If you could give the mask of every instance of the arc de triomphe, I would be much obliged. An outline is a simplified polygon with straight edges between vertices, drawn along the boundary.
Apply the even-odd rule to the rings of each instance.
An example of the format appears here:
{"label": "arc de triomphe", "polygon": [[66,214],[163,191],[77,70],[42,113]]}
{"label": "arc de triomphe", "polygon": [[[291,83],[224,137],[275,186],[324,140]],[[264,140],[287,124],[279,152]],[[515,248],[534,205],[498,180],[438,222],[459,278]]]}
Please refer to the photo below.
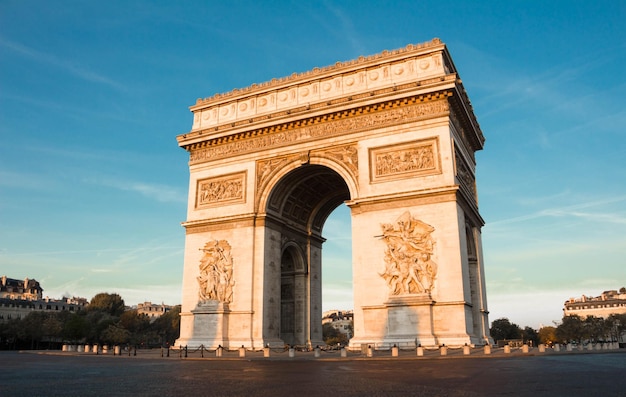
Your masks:
{"label": "arc de triomphe", "polygon": [[481,240],[483,220],[479,214],[475,178],[475,152],[483,148],[484,139],[468,98],[446,46],[438,38],[428,42],[353,60],[198,100],[191,108],[194,117],[191,131],[177,137],[179,145],[190,153],[190,178],[185,247],[180,337],[176,345],[215,347],[249,347],[322,344],[322,230],[327,216],[344,202],[351,211],[354,309],[354,334],[350,347],[359,348],[362,343],[384,345],[418,343],[424,346],[482,344],[489,340],[488,317]]}

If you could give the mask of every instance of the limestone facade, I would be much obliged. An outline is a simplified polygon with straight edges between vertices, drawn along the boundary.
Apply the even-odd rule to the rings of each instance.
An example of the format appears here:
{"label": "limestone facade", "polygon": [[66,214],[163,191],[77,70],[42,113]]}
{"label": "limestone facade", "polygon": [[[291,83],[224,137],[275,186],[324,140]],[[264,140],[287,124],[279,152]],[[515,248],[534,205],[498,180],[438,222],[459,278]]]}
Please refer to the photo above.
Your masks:
{"label": "limestone facade", "polygon": [[180,338],[176,345],[215,347],[251,347],[322,344],[321,259],[324,221],[338,205],[345,202],[351,211],[354,306],[354,336],[350,345],[358,349],[363,342],[384,345],[412,342],[428,345],[482,344],[489,340],[488,317],[481,240],[483,221],[479,213],[475,177],[475,152],[483,148],[484,138],[446,45],[436,38],[430,42],[353,60],[198,100],[192,108],[193,122],[191,131],[177,137],[179,145],[189,152],[190,177],[184,264]]}

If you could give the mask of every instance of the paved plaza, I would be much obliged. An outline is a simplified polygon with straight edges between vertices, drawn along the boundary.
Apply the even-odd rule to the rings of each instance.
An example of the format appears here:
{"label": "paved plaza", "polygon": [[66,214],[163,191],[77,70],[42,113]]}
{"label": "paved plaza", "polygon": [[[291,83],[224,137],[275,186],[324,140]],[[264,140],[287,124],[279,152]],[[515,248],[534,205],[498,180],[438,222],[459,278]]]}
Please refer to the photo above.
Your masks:
{"label": "paved plaza", "polygon": [[174,352],[162,357],[159,350],[133,352],[119,356],[64,352],[0,352],[0,396],[18,395],[41,396],[305,396],[585,396],[626,396],[626,349],[612,351],[522,354],[518,352],[506,355],[496,351],[491,355],[473,354],[468,356],[453,354],[443,357],[432,351],[421,358],[404,351],[397,358],[383,352],[368,358],[354,352],[343,358],[336,352],[323,352],[318,358],[311,352],[298,352],[294,358],[278,352],[267,358],[258,352],[250,352],[242,359],[233,351],[219,358],[207,353],[202,358],[199,351],[189,353],[187,358]]}

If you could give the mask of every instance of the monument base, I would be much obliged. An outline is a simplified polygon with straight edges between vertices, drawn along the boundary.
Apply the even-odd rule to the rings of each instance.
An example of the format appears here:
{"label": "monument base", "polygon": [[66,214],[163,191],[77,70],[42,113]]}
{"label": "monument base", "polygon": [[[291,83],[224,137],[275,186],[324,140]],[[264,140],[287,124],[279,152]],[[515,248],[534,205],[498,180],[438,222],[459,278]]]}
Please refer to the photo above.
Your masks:
{"label": "monument base", "polygon": [[208,301],[200,303],[189,314],[181,314],[181,317],[186,315],[192,317],[191,321],[186,321],[191,324],[191,329],[183,331],[181,326],[181,336],[175,343],[176,346],[186,346],[190,348],[196,348],[203,346],[208,349],[214,349],[220,347],[229,348],[228,331],[228,322],[230,310],[227,303],[216,301]]}
{"label": "monument base", "polygon": [[[479,343],[478,338],[472,338],[470,334],[458,331],[458,321],[450,321],[439,309],[437,304],[427,292],[423,294],[397,295],[392,297],[382,305],[376,306],[363,307],[362,311],[364,328],[363,337],[355,337],[350,342],[350,349],[355,350],[361,349],[361,345],[371,345],[376,348],[388,348],[393,346],[404,347],[412,346],[434,347],[442,345],[451,346],[460,346]],[[464,304],[445,304],[446,312],[455,307],[456,317],[463,317]],[[384,335],[381,339],[380,335]]]}

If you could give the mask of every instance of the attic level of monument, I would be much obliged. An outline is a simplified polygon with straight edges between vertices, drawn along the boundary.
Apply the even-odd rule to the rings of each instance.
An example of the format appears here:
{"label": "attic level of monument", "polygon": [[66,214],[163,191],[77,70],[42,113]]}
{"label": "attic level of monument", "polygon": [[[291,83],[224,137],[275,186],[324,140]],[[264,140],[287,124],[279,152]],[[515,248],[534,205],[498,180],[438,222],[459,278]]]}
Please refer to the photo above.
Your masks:
{"label": "attic level of monument", "polygon": [[[476,120],[469,100],[446,48],[439,40],[417,46],[411,45],[405,49],[387,52],[284,78],[224,94],[219,94],[209,99],[199,100],[191,109],[194,114],[194,122],[190,132],[178,136],[179,145],[192,153],[191,162],[200,161],[208,154],[194,151],[200,149],[300,128],[350,117],[384,111],[394,107],[427,102],[449,97],[450,108],[443,111],[451,113],[461,132],[470,131],[475,132],[464,136],[470,153],[482,149],[484,138]],[[222,149],[225,155],[235,154],[229,150]],[[218,152],[210,156],[221,156]]]}

